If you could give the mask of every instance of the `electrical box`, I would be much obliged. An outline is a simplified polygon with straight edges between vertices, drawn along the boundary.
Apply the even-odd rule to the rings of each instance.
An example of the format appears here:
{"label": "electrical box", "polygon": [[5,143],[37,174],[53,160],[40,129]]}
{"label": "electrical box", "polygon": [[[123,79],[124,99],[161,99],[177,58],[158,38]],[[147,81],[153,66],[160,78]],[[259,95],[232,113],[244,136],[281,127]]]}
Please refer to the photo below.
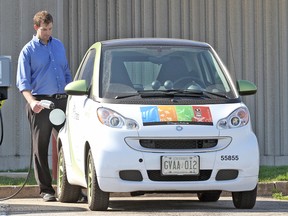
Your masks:
{"label": "electrical box", "polygon": [[7,87],[11,85],[10,81],[11,69],[11,56],[0,56],[0,87],[5,86]]}
{"label": "electrical box", "polygon": [[11,86],[11,56],[0,56],[0,101],[7,99],[8,97],[7,89]]}

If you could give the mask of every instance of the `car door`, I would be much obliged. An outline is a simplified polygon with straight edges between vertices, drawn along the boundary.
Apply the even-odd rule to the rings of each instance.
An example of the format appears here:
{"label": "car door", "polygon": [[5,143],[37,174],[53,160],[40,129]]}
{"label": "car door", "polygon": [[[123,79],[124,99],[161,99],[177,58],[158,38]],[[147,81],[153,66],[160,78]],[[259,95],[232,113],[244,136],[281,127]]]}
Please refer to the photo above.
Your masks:
{"label": "car door", "polygon": [[[70,153],[71,160],[73,169],[76,171],[81,172],[81,174],[84,174],[84,156],[85,134],[85,129],[87,125],[83,118],[85,114],[85,102],[89,99],[89,95],[84,95],[80,96],[70,96],[67,107],[68,111],[68,120],[67,125],[69,137]],[[79,80],[86,80],[87,85],[91,87],[91,83],[93,72],[96,50],[92,49],[88,51],[83,59],[82,63],[79,68],[75,77],[74,81]]]}

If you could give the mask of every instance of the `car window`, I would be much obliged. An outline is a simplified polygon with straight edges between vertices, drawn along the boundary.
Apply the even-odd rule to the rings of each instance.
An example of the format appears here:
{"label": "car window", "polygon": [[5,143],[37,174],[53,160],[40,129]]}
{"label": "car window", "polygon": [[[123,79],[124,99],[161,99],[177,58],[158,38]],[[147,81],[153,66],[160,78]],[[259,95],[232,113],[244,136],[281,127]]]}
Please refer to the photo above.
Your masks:
{"label": "car window", "polygon": [[229,85],[221,68],[213,56],[209,49],[196,47],[150,46],[140,47],[138,46],[124,47],[109,47],[103,50],[101,61],[102,66],[101,70],[102,76],[102,92],[99,94],[103,97],[112,98],[123,95],[132,94],[141,91],[157,91],[195,89],[195,87],[204,91],[220,92],[226,94],[230,94],[231,90]]}
{"label": "car window", "polygon": [[135,88],[144,88],[144,86],[149,86],[157,77],[161,68],[161,65],[153,63],[149,61],[125,61],[124,64],[127,69],[127,71],[132,82]]}
{"label": "car window", "polygon": [[96,51],[97,50],[93,49],[89,51],[84,58],[84,59],[78,74],[77,75],[76,79],[79,80],[86,80],[87,84],[91,84],[92,77],[93,73],[94,63]]}
{"label": "car window", "polygon": [[203,79],[205,80],[206,84],[206,89],[211,90],[211,89],[215,92],[226,92],[227,94],[230,92],[230,88],[228,83],[217,62],[211,55],[210,53],[202,53],[199,57],[199,62],[201,66],[202,70]]}

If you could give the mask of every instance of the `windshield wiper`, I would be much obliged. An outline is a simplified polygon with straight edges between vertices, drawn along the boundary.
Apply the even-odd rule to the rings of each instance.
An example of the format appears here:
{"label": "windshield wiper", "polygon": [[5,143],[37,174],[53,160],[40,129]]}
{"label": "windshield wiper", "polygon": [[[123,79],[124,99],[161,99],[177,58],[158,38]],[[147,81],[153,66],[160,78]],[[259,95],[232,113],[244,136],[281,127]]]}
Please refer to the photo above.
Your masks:
{"label": "windshield wiper", "polygon": [[162,96],[169,97],[176,97],[174,96],[183,97],[206,97],[201,90],[186,90],[172,89],[170,90],[154,90],[138,91],[139,95],[140,93],[142,97],[164,97]]}
{"label": "windshield wiper", "polygon": [[150,97],[174,97],[175,93],[176,92],[166,91],[149,90],[147,91],[139,91],[136,93],[124,95],[119,95],[115,96],[115,99],[122,99],[131,97],[140,96],[141,98]]}
{"label": "windshield wiper", "polygon": [[203,94],[216,96],[219,97],[227,99],[229,99],[229,97],[227,95],[215,92],[205,91],[203,91]]}
{"label": "windshield wiper", "polygon": [[137,96],[142,96],[138,93],[133,93],[135,94],[121,95],[120,96],[118,95],[113,98],[117,99],[120,99],[132,97]]}
{"label": "windshield wiper", "polygon": [[199,89],[195,90],[196,89],[190,90],[185,90],[176,89],[172,90],[168,90],[164,92],[165,94],[174,96],[183,97],[207,97],[207,96],[203,94],[202,90],[197,90]]}
{"label": "windshield wiper", "polygon": [[[158,93],[159,92],[151,91],[147,91],[149,92],[143,91],[137,91],[137,93],[130,94],[124,95],[119,95],[115,96],[115,99],[122,99],[131,97],[140,96],[141,98],[148,97],[159,97],[160,95],[156,93]],[[163,96],[163,95],[161,92],[161,96]]]}
{"label": "windshield wiper", "polygon": [[213,92],[198,90],[183,90],[173,89],[171,90],[160,90],[162,91],[157,90],[153,90],[139,91],[136,93],[124,95],[120,95],[115,96],[115,99],[122,99],[131,97],[140,96],[141,98],[150,97],[176,97],[174,96],[183,97],[206,97],[210,98],[211,95],[223,98],[229,99],[227,96],[222,94]]}
{"label": "windshield wiper", "polygon": [[203,96],[211,98],[210,95],[215,96],[223,98],[229,99],[229,97],[227,95],[215,92],[212,92],[201,89],[194,89],[188,90],[190,89],[184,90],[179,90],[181,89],[177,90],[178,89],[174,90],[169,90],[169,92],[175,94],[175,95],[184,96],[200,96],[204,97]]}

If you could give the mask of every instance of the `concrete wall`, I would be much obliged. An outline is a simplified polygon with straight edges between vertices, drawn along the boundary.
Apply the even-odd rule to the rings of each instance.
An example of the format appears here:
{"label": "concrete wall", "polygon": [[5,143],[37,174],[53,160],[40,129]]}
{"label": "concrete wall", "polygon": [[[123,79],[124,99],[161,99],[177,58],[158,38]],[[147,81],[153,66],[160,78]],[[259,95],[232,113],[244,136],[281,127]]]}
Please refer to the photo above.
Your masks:
{"label": "concrete wall", "polygon": [[247,79],[254,82],[258,87],[258,93],[254,96],[244,97],[245,102],[249,106],[254,130],[258,138],[261,155],[261,165],[288,165],[288,101],[287,97],[288,89],[288,60],[288,14],[288,1],[284,0],[146,0],[6,0],[0,0],[0,55],[7,55],[12,57],[12,80],[9,90],[9,97],[2,109],[4,125],[4,140],[0,150],[0,170],[24,168],[28,166],[30,154],[30,134],[28,124],[24,110],[25,102],[22,96],[15,87],[15,80],[18,56],[21,49],[32,37],[33,32],[32,19],[35,12],[45,9],[51,12],[54,17],[54,36],[59,38],[64,42],[71,69],[74,75],[80,61],[88,47],[98,40],[131,37],[170,37],[204,41],[209,43],[215,48],[235,79]]}

